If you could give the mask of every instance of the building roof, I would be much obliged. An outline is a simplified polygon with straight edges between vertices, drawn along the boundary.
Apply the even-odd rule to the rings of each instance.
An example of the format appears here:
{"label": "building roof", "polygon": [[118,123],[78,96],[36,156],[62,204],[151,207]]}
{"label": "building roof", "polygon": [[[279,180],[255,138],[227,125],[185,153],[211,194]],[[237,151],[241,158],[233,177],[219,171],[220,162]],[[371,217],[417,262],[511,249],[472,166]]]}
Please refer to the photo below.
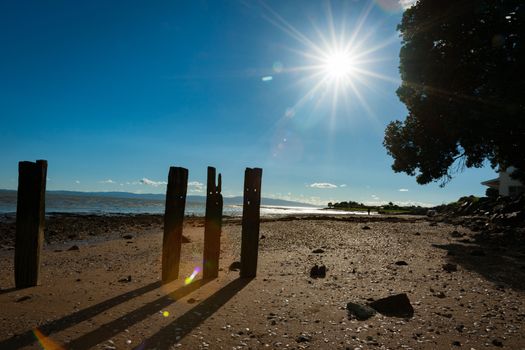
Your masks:
{"label": "building roof", "polygon": [[500,181],[499,178],[495,178],[495,179],[488,180],[480,183],[483,185],[486,186],[493,188],[499,188]]}

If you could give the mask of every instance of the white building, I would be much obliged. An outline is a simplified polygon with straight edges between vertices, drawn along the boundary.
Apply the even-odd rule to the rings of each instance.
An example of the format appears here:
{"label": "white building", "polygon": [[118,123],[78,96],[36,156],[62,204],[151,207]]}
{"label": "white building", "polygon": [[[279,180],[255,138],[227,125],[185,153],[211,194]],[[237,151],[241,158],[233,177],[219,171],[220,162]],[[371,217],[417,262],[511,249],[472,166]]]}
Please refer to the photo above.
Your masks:
{"label": "white building", "polygon": [[499,171],[499,177],[494,179],[488,180],[481,183],[481,184],[498,190],[500,196],[515,196],[521,193],[525,193],[525,186],[521,182],[510,177],[510,175],[515,169],[514,167],[510,167],[503,171]]}

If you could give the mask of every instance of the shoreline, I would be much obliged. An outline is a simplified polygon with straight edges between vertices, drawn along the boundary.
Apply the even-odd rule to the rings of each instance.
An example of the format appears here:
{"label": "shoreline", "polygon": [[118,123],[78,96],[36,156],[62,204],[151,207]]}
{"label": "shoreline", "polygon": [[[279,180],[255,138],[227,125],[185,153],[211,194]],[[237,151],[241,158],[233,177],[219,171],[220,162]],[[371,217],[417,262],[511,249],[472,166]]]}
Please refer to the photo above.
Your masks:
{"label": "shoreline", "polygon": [[[124,213],[114,214],[60,213],[46,213],[46,220],[44,232],[44,243],[48,244],[71,241],[86,240],[103,237],[111,238],[120,235],[124,235],[147,228],[162,231],[164,222],[164,214],[146,214]],[[374,222],[412,222],[430,219],[423,216],[397,214],[391,215],[380,214],[372,215],[357,215],[348,213],[344,215],[287,214],[277,214],[261,217],[261,223],[276,222],[287,222],[296,220],[337,221],[361,223]],[[0,219],[0,250],[13,250],[16,230],[16,214],[1,214]],[[184,218],[184,227],[203,227],[205,218],[201,216],[187,215]],[[242,217],[223,215],[223,224],[241,225]]]}

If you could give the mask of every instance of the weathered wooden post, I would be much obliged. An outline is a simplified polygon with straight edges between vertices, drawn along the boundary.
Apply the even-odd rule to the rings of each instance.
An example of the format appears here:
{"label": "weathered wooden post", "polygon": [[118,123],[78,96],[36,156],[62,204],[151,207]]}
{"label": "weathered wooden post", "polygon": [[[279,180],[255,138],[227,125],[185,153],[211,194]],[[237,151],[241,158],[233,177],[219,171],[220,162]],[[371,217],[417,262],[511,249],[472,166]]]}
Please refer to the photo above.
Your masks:
{"label": "weathered wooden post", "polygon": [[23,161],[19,162],[19,173],[17,199],[16,230],[15,245],[15,282],[16,288],[23,288],[35,286],[39,283],[39,276],[41,253],[44,237],[45,215],[45,197],[47,170],[47,160],[38,160],[35,162]]}
{"label": "weathered wooden post", "polygon": [[262,168],[246,168],[245,172],[244,191],[242,226],[241,261],[240,276],[248,278],[256,276],[258,255],[259,241],[260,212],[261,190]]}
{"label": "weathered wooden post", "polygon": [[168,283],[178,278],[179,272],[180,259],[182,240],[183,221],[185,208],[187,190],[188,174],[188,170],[181,167],[170,167],[169,171],[166,195],[164,223],[163,245],[162,252],[162,283]]}
{"label": "weathered wooden post", "polygon": [[216,175],[216,170],[212,167],[208,167],[207,174],[207,193],[205,219],[204,244],[203,261],[203,279],[216,278],[218,275],[220,252],[220,241],[222,222],[223,198],[221,194],[221,174],[218,175],[218,184],[215,183]]}

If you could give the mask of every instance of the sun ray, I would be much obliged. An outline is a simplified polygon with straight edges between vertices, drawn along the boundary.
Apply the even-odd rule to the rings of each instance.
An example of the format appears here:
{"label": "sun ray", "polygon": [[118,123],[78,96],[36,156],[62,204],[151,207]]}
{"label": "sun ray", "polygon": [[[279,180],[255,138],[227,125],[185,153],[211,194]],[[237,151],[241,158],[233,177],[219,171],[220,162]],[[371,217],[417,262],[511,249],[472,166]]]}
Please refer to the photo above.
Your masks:
{"label": "sun ray", "polygon": [[267,19],[271,23],[275,25],[280,28],[292,37],[304,44],[304,45],[313,49],[320,54],[323,53],[322,49],[288,22],[277,13],[273,9],[263,2],[262,1],[263,6],[271,13],[274,15],[278,22],[275,21],[268,17],[263,15],[263,18]]}
{"label": "sun ray", "polygon": [[397,35],[393,35],[388,38],[382,42],[377,45],[371,47],[366,50],[359,52],[355,54],[356,59],[360,57],[365,57],[382,49],[399,41],[399,37]]}
{"label": "sun ray", "polygon": [[369,15],[373,7],[373,2],[369,2],[368,6],[366,8],[362,13],[359,18],[351,36],[348,41],[348,47],[352,47],[357,37],[360,33],[363,26],[364,26],[365,22]]}

